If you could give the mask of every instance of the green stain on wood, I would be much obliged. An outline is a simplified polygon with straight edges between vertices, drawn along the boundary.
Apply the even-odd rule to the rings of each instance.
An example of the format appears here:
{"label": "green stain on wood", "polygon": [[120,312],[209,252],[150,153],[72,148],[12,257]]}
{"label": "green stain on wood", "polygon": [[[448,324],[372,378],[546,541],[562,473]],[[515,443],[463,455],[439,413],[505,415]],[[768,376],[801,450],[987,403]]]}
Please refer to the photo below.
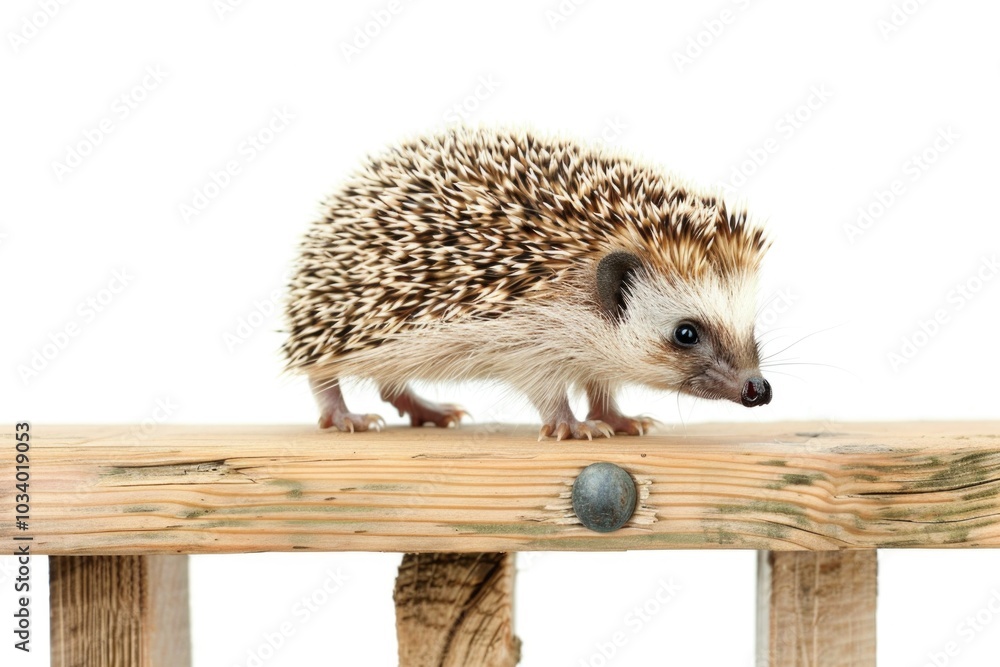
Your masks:
{"label": "green stain on wood", "polygon": [[968,542],[969,536],[969,528],[965,528],[963,527],[949,532],[948,535],[944,541],[945,544],[955,544]]}
{"label": "green stain on wood", "polygon": [[982,483],[995,479],[1000,475],[1000,452],[986,451],[979,451],[964,455],[952,461],[939,463],[943,468],[932,474],[926,479],[917,481],[912,484],[912,489],[945,489]]}
{"label": "green stain on wood", "polygon": [[917,515],[916,509],[911,507],[899,507],[891,506],[878,509],[879,518],[885,520],[910,520]]}
{"label": "green stain on wood", "polygon": [[962,503],[948,503],[934,507],[933,516],[939,518],[966,515],[971,518],[993,514],[997,513],[997,506],[992,503],[982,503],[974,505],[965,505]]}
{"label": "green stain on wood", "polygon": [[722,505],[717,508],[721,514],[746,514],[750,513],[777,514],[789,517],[800,525],[806,525],[810,523],[806,516],[803,508],[787,502],[764,500],[758,500],[740,504]]}
{"label": "green stain on wood", "polygon": [[604,536],[582,537],[570,537],[547,540],[534,540],[526,543],[525,547],[543,550],[603,551],[632,549],[645,545],[687,547],[687,548],[709,544],[719,544],[718,540],[708,534],[696,533],[647,533],[636,535],[620,535],[611,533]]}
{"label": "green stain on wood", "polygon": [[926,547],[927,545],[926,541],[913,539],[898,539],[900,540],[895,540],[880,542],[876,544],[876,548],[890,548],[913,547]]}
{"label": "green stain on wood", "polygon": [[780,481],[770,483],[764,486],[769,489],[781,489],[790,486],[807,486],[812,485],[815,481],[825,477],[820,473],[800,474],[796,473],[782,474]]}
{"label": "green stain on wood", "polygon": [[269,505],[238,507],[220,508],[216,510],[219,514],[226,515],[258,514],[267,515],[274,519],[281,519],[281,514],[288,513],[366,513],[381,516],[391,513],[395,514],[397,508],[377,508],[369,506],[340,506],[332,504],[312,504],[300,503],[292,505]]}
{"label": "green stain on wood", "polygon": [[785,460],[777,459],[770,459],[772,460],[761,461],[760,465],[770,466],[774,466],[783,467],[787,465],[787,462]]}
{"label": "green stain on wood", "polygon": [[274,480],[270,480],[266,483],[288,488],[286,494],[289,498],[296,499],[301,497],[303,492],[303,483],[289,480],[275,479]]}
{"label": "green stain on wood", "polygon": [[740,534],[727,530],[721,526],[713,532],[708,533],[714,535],[716,539],[713,542],[720,545],[740,543]]}
{"label": "green stain on wood", "polygon": [[980,490],[968,493],[962,496],[962,500],[977,500],[996,497],[996,496],[1000,495],[1000,484],[988,486]]}
{"label": "green stain on wood", "polygon": [[760,534],[768,538],[777,540],[787,538],[789,531],[789,527],[778,523],[770,522],[758,523],[751,524],[754,529],[760,528]]}
{"label": "green stain on wood", "polygon": [[123,513],[142,513],[155,512],[161,510],[162,508],[156,506],[150,505],[132,505],[123,507]]}
{"label": "green stain on wood", "polygon": [[789,485],[809,486],[813,484],[813,482],[823,477],[822,473],[814,473],[810,474],[786,474],[782,476],[782,481]]}
{"label": "green stain on wood", "polygon": [[470,523],[450,524],[456,531],[479,534],[502,535],[552,535],[566,529],[566,526],[533,522],[531,523]]}
{"label": "green stain on wood", "polygon": [[246,527],[246,523],[234,520],[214,520],[216,521],[202,522],[197,525],[199,530],[208,530],[218,528],[227,528]]}
{"label": "green stain on wood", "polygon": [[871,483],[882,481],[898,484],[900,488],[886,493],[903,495],[909,492],[946,491],[957,490],[961,487],[997,482],[997,487],[970,492],[976,499],[1000,495],[1000,451],[977,451],[964,454],[951,456],[944,455],[916,456],[897,464],[853,464],[841,466],[842,470],[849,473],[855,481]]}
{"label": "green stain on wood", "polygon": [[374,483],[370,484],[367,484],[357,487],[356,490],[363,491],[408,491],[412,490],[412,486],[407,484],[393,483]]}

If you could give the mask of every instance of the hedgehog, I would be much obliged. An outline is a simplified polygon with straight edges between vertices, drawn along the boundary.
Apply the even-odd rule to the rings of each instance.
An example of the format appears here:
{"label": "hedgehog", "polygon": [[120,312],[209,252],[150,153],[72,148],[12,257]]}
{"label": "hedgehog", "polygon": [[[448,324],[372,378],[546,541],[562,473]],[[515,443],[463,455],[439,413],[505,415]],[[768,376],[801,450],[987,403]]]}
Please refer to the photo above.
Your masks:
{"label": "hedgehog", "polygon": [[[467,414],[460,406],[424,400],[411,388],[414,381],[495,380],[523,394],[538,409],[542,422],[538,437],[589,439],[616,434],[641,435],[657,422],[646,416],[628,417],[619,410],[615,394],[625,385],[639,385],[757,407],[771,402],[771,386],[761,375],[759,348],[754,329],[757,276],[769,240],[743,207],[725,203],[720,193],[698,188],[660,169],[604,148],[521,130],[458,127],[402,142],[372,157],[323,203],[322,214],[306,232],[290,281],[283,352],[288,372],[306,374],[320,410],[319,427],[351,432],[382,428],[381,416],[350,412],[341,389],[345,377],[375,381],[381,397],[417,425],[454,426]],[[569,403],[570,392],[583,390],[590,407],[585,419],[576,418]]]}

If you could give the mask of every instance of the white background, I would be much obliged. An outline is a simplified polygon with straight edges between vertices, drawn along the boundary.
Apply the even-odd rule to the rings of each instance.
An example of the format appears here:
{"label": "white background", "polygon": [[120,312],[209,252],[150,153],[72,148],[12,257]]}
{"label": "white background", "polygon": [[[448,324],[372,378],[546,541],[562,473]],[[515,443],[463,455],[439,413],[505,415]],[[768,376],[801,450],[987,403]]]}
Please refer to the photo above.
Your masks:
{"label": "white background", "polygon": [[[316,203],[367,155],[388,143],[456,121],[517,124],[611,145],[655,161],[705,185],[725,184],[768,224],[774,243],[762,276],[767,348],[790,365],[773,368],[774,401],[758,411],[637,390],[623,404],[669,423],[727,420],[977,419],[998,417],[996,346],[1000,289],[994,268],[1000,240],[995,201],[1000,109],[997,3],[791,2],[465,2],[372,2],[244,2],[227,11],[221,2],[130,3],[106,0],[65,4],[7,0],[0,15],[0,82],[5,98],[0,113],[0,310],[2,317],[0,417],[4,423],[144,422],[309,423],[317,417],[306,383],[282,379],[276,306],[297,241],[316,211]],[[608,664],[752,665],[754,552],[521,555],[516,614],[526,666],[600,664],[594,645],[624,628],[630,642]],[[196,666],[242,666],[281,622],[294,620],[296,632],[265,665],[395,665],[391,588],[398,556],[390,554],[298,554],[201,557],[191,559]],[[952,640],[961,647],[948,665],[994,665],[1000,651],[1000,618],[966,640],[958,626],[1000,591],[1000,558],[990,552],[897,551],[880,553],[879,664],[919,667]],[[9,613],[14,601],[9,560],[0,561],[0,664],[47,665],[43,558],[35,559],[35,650],[28,659],[10,649]],[[478,420],[536,421],[527,408],[474,386],[461,389],[462,401]],[[662,578],[673,578],[682,592],[638,632],[624,620],[631,609],[653,597]],[[292,606],[339,569],[347,581],[322,609],[300,625]],[[350,406],[394,418],[372,391],[349,391]],[[240,170],[221,190],[210,184],[229,160]],[[213,196],[196,216],[181,213],[208,189]],[[436,388],[431,395],[455,396],[456,388]],[[250,150],[249,136],[270,141]]]}

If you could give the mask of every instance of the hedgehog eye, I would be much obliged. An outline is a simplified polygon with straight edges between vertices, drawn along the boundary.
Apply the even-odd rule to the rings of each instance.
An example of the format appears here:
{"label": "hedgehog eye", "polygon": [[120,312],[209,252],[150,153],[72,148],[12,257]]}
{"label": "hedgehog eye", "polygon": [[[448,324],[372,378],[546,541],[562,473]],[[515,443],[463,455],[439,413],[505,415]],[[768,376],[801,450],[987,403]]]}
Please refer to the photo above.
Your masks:
{"label": "hedgehog eye", "polygon": [[685,322],[680,324],[674,331],[673,337],[675,342],[682,347],[689,348],[697,344],[699,340],[699,334],[697,329],[693,324]]}

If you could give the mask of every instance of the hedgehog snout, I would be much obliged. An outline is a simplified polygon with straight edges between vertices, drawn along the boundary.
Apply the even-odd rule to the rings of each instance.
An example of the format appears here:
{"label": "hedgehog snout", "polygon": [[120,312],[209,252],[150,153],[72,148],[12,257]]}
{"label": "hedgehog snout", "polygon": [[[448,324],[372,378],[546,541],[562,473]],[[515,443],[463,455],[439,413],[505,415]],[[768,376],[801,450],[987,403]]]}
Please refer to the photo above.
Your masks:
{"label": "hedgehog snout", "polygon": [[741,395],[741,403],[747,407],[753,407],[767,404],[771,401],[772,395],[771,387],[767,380],[759,376],[755,376],[747,380],[744,385]]}

